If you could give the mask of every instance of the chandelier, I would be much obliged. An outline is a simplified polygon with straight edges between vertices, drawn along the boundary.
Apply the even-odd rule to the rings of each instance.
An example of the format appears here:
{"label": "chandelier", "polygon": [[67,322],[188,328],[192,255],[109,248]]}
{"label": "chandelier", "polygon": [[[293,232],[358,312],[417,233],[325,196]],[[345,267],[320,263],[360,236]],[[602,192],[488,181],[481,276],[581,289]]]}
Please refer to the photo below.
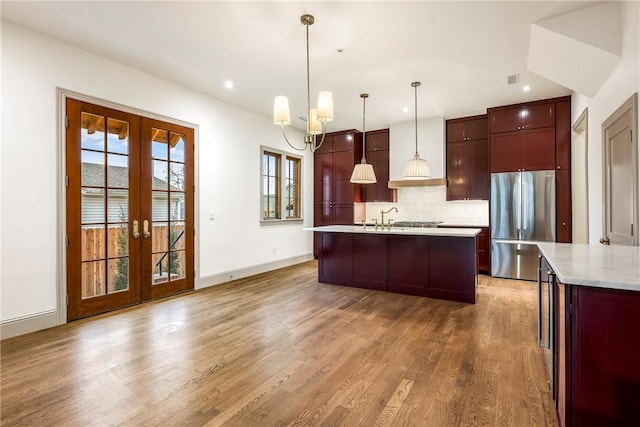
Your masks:
{"label": "chandelier", "polygon": [[[307,84],[307,115],[306,119],[307,123],[306,135],[304,139],[305,145],[301,148],[292,144],[287,137],[285,127],[290,124],[290,114],[287,96],[276,96],[274,102],[274,124],[281,126],[284,138],[288,145],[294,149],[299,151],[303,151],[308,147],[313,153],[321,146],[324,140],[326,132],[326,123],[333,120],[333,100],[331,92],[325,91],[319,92],[318,99],[317,108],[311,108],[310,98],[309,45],[309,26],[314,23],[314,16],[307,14],[301,16],[300,21],[306,28],[306,62]],[[317,141],[318,135],[322,135],[320,141]]]}

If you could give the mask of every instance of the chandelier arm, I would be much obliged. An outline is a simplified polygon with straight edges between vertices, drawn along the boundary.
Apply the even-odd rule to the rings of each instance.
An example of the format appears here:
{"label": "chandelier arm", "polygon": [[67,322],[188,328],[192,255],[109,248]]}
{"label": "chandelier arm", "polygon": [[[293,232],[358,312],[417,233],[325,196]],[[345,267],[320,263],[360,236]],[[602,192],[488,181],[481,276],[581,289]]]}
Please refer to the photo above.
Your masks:
{"label": "chandelier arm", "polygon": [[293,146],[287,137],[284,124],[281,127],[284,138],[288,145],[295,150],[300,151],[305,151],[306,147],[306,143],[305,146],[305,147],[301,148],[303,149]]}
{"label": "chandelier arm", "polygon": [[319,149],[322,145],[325,139],[326,133],[324,127],[323,129],[322,136],[321,140],[319,144],[315,145],[315,147],[312,147],[312,152],[314,152]]}

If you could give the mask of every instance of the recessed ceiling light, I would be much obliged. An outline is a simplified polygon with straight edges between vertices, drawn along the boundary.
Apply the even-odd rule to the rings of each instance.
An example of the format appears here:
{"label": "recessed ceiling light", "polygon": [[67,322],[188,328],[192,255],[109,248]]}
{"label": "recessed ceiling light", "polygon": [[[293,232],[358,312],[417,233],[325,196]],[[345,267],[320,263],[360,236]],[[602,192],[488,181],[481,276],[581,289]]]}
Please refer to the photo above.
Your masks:
{"label": "recessed ceiling light", "polygon": [[405,113],[409,112],[409,108],[407,107],[403,107],[403,112]]}
{"label": "recessed ceiling light", "polygon": [[527,92],[531,90],[531,87],[528,85],[524,85],[522,89],[523,91]]}
{"label": "recessed ceiling light", "polygon": [[226,89],[232,89],[234,86],[233,82],[229,80],[226,80],[224,84]]}

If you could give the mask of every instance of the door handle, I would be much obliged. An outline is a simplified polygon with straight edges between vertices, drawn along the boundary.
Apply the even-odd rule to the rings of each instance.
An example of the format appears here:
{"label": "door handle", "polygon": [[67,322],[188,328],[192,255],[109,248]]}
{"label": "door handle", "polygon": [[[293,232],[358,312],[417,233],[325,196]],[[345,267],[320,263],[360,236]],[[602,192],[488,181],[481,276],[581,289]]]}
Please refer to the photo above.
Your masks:
{"label": "door handle", "polygon": [[599,242],[602,244],[606,245],[610,245],[610,241],[608,237],[602,237],[604,238],[600,238]]}
{"label": "door handle", "polygon": [[149,231],[149,224],[148,220],[144,220],[143,223],[143,237],[146,238],[150,237],[151,235],[151,233]]}
{"label": "door handle", "polygon": [[139,225],[138,220],[134,220],[133,223],[133,229],[132,236],[134,239],[139,238],[140,235],[139,230]]}

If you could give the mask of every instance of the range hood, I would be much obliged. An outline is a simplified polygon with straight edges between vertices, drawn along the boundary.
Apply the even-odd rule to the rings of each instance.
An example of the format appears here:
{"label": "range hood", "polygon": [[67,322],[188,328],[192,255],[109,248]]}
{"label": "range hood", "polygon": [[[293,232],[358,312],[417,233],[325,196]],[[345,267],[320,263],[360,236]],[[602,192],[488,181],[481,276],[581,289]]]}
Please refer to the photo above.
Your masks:
{"label": "range hood", "polygon": [[447,178],[434,178],[432,179],[406,179],[392,180],[388,181],[388,188],[393,189],[401,188],[405,187],[440,186],[447,186]]}

